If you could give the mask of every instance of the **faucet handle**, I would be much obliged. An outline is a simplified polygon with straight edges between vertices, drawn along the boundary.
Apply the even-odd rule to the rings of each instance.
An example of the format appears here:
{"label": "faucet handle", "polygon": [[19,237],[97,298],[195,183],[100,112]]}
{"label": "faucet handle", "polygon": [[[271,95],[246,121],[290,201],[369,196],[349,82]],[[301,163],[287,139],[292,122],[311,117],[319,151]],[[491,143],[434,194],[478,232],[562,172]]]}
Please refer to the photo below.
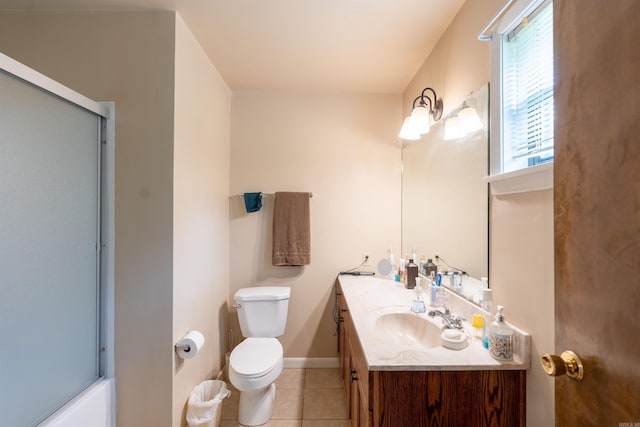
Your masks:
{"label": "faucet handle", "polygon": [[458,315],[453,315],[451,321],[452,326],[457,329],[461,329],[463,328],[462,321],[465,320],[467,320]]}

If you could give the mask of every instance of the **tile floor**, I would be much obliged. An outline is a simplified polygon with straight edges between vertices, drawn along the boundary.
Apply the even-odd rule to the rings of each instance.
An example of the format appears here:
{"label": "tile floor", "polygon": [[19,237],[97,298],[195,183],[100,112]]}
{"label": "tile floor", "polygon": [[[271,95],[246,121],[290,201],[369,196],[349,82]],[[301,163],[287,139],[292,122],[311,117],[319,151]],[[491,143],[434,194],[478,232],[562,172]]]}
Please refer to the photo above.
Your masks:
{"label": "tile floor", "polygon": [[[264,427],[349,427],[348,413],[345,403],[345,397],[339,369],[321,369],[285,369],[276,382],[276,394],[274,410],[272,418]],[[239,394],[228,382],[227,384],[232,394],[222,402],[221,427],[234,427],[241,426],[237,421]]]}

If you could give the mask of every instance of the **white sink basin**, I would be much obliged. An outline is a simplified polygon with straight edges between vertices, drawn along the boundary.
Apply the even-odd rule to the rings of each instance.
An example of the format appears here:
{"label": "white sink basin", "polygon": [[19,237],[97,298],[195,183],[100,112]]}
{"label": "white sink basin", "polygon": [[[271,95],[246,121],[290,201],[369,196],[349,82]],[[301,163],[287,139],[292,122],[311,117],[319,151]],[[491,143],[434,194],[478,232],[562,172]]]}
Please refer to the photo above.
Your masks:
{"label": "white sink basin", "polygon": [[432,348],[440,345],[440,336],[443,329],[430,321],[415,314],[411,313],[387,313],[378,317],[376,321],[376,331],[381,334],[390,345],[402,346],[408,349],[417,347],[426,348]]}

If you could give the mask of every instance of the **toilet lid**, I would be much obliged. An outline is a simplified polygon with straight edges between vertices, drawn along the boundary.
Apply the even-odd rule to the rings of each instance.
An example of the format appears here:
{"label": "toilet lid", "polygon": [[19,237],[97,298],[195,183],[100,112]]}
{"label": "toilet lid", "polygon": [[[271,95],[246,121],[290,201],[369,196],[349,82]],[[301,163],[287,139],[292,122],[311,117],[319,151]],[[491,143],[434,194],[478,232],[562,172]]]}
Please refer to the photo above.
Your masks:
{"label": "toilet lid", "polygon": [[279,359],[283,357],[283,348],[279,341],[275,338],[247,338],[242,342],[231,352],[230,359],[230,364],[233,370],[240,375],[255,377],[261,376],[267,373],[276,366]]}

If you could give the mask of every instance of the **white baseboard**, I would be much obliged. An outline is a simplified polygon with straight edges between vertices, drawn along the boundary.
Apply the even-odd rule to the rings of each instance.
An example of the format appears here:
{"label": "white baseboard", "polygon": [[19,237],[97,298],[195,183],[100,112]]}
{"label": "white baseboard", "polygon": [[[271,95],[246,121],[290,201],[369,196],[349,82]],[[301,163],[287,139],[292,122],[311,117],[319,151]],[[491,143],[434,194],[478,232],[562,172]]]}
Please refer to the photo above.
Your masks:
{"label": "white baseboard", "polygon": [[[296,358],[284,357],[284,369],[307,368],[340,368],[340,358]],[[229,358],[229,352],[226,355],[226,363],[216,377],[219,380],[228,381],[227,366]]]}
{"label": "white baseboard", "polygon": [[340,362],[339,358],[306,358],[284,357],[284,368],[336,368],[340,367]]}

